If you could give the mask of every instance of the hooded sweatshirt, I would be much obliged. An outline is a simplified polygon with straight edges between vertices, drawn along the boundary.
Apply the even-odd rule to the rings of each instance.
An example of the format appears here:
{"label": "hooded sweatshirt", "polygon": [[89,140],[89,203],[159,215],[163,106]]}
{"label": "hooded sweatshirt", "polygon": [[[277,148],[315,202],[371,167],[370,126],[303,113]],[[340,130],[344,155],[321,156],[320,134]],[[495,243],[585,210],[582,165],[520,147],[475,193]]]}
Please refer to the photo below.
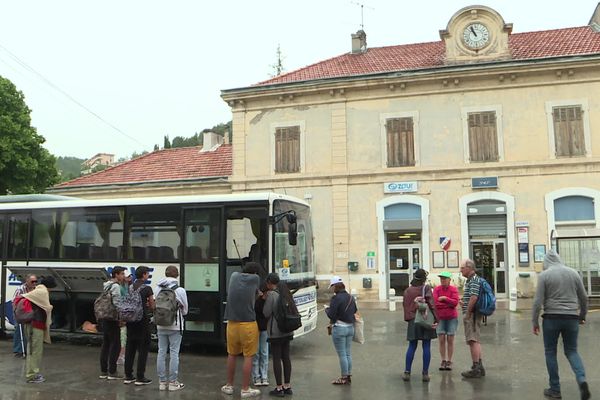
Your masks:
{"label": "hooded sweatshirt", "polygon": [[575,270],[564,265],[556,251],[550,249],[545,256],[543,264],[544,271],[539,275],[536,294],[534,299],[532,321],[534,327],[539,327],[539,317],[542,307],[544,311],[544,318],[568,318],[584,320],[586,316],[588,305],[587,295],[581,278]]}
{"label": "hooded sweatshirt", "polygon": [[[188,305],[187,294],[184,288],[180,287],[174,290],[176,298],[179,304],[179,310],[176,321],[173,325],[169,326],[157,326],[157,332],[166,331],[178,331],[182,328],[184,321],[183,316],[187,315],[188,311]],[[168,288],[172,288],[178,284],[177,278],[167,277],[160,280],[157,285],[156,295],[157,297],[161,290]]]}

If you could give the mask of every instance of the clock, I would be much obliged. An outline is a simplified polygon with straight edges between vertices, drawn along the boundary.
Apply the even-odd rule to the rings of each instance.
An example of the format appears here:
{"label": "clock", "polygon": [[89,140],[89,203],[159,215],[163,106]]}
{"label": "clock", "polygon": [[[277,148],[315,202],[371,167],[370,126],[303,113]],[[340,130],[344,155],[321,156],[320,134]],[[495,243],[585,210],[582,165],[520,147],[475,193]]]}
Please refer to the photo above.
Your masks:
{"label": "clock", "polygon": [[484,24],[480,23],[471,23],[464,28],[463,35],[463,41],[466,46],[471,49],[476,50],[480,49],[484,47],[489,43],[490,39],[490,34],[488,28]]}

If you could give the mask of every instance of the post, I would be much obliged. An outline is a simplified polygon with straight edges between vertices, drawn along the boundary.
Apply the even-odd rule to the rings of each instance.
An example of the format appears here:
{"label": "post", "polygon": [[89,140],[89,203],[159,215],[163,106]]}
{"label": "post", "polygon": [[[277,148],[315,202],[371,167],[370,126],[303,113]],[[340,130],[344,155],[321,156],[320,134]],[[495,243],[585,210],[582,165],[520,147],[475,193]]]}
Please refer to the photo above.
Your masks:
{"label": "post", "polygon": [[388,296],[389,294],[389,311],[392,312],[396,311],[396,303],[395,298],[396,292],[395,294],[395,289],[391,288],[393,289],[389,289]]}

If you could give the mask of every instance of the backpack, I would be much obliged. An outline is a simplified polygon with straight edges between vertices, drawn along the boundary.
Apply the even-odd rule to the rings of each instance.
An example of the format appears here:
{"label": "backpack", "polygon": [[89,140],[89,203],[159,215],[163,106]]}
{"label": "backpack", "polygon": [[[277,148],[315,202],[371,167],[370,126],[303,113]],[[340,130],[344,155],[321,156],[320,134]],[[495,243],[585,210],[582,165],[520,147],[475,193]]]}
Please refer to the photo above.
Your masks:
{"label": "backpack", "polygon": [[114,282],[106,288],[94,302],[94,310],[95,316],[97,321],[105,320],[114,321],[118,321],[118,313],[113,301],[111,290],[114,284]]}
{"label": "backpack", "polygon": [[14,308],[14,313],[15,319],[18,323],[22,324],[27,323],[31,323],[34,318],[34,312],[32,304],[30,300],[19,295],[14,302],[15,307]]}
{"label": "backpack", "polygon": [[130,286],[127,295],[119,297],[115,302],[116,309],[117,309],[120,321],[126,322],[137,322],[143,319],[144,311],[140,291],[146,286],[142,284],[136,291]]}
{"label": "backpack", "polygon": [[492,289],[490,285],[484,278],[480,278],[480,290],[478,298],[476,305],[476,311],[480,314],[484,316],[489,316],[493,314],[496,308],[496,299]]}
{"label": "backpack", "polygon": [[154,321],[157,326],[171,326],[177,322],[177,315],[179,308],[179,303],[176,297],[175,290],[180,286],[175,285],[172,287],[161,287],[161,289],[158,293],[155,300]]}
{"label": "backpack", "polygon": [[290,302],[285,299],[283,295],[279,294],[278,300],[275,309],[274,317],[275,317],[279,330],[283,333],[289,333],[293,332],[302,326],[301,318],[295,303],[293,300]]}

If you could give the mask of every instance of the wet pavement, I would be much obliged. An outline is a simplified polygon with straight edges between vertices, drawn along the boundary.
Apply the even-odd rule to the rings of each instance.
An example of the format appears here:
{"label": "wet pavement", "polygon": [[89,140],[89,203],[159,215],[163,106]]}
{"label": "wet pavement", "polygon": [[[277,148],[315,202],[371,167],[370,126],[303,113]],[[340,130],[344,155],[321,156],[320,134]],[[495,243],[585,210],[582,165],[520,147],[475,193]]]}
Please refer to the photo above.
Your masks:
{"label": "wet pavement", "polygon": [[[476,380],[463,380],[459,372],[470,365],[468,350],[462,338],[462,327],[458,333],[454,360],[455,370],[450,372],[437,371],[440,360],[437,341],[432,342],[431,382],[424,383],[420,381],[421,351],[419,347],[413,366],[412,382],[403,382],[400,377],[404,367],[404,356],[407,344],[405,337],[406,326],[399,311],[391,313],[383,310],[364,310],[366,345],[353,344],[354,371],[352,386],[333,386],[330,382],[339,375],[339,365],[330,338],[326,334],[326,321],[321,315],[317,330],[292,342],[292,384],[295,395],[286,397],[298,400],[307,399],[462,399],[543,399],[542,390],[547,384],[542,339],[531,334],[530,312],[514,313],[499,311],[489,319],[488,327],[483,327],[482,341],[487,377]],[[124,385],[121,381],[98,380],[99,347],[65,343],[46,344],[42,370],[48,381],[42,384],[25,384],[23,376],[24,360],[13,358],[11,341],[0,341],[0,400],[100,399],[105,400],[150,399],[239,399],[240,364],[236,375],[237,387],[233,396],[221,395],[220,386],[224,384],[226,356],[218,351],[203,351],[187,349],[181,354],[180,379],[187,387],[180,392],[159,392],[156,376],[156,353],[150,353],[147,376],[155,381],[149,386]],[[591,312],[586,325],[581,329],[579,345],[593,396],[600,387],[600,370],[596,364],[600,358],[600,313]],[[559,345],[559,359],[563,399],[579,399],[578,389],[569,366]],[[268,399],[271,387],[262,389],[262,399]]]}

